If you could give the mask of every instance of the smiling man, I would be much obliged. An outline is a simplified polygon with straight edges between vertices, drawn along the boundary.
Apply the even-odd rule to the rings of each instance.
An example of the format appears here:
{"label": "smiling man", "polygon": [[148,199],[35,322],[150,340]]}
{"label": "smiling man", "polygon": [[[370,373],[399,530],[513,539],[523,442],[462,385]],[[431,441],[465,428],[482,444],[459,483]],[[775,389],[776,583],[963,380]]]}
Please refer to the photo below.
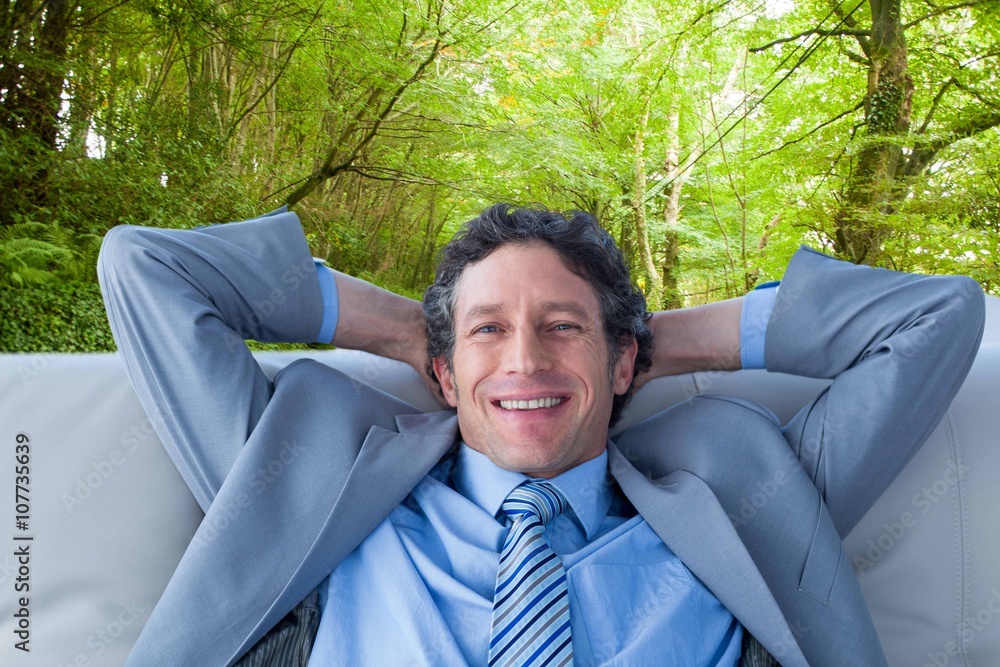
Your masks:
{"label": "smiling man", "polygon": [[[423,306],[312,262],[297,217],[283,210],[256,220],[184,231],[121,227],[107,234],[98,269],[112,327],[130,377],[159,435],[207,515],[129,658],[129,665],[479,665],[769,665],[885,664],[866,604],[840,543],[938,422],[973,361],[983,327],[983,292],[968,278],[918,276],[850,265],[803,248],[794,255],[782,282],[722,303],[650,315],[613,240],[591,216],[499,205],[470,221],[446,247]],[[744,367],[830,378],[832,385],[785,425],[756,403],[724,396],[694,398],[608,439],[635,386],[662,375]],[[451,410],[425,414],[313,361],[296,362],[268,380],[242,339],[329,342],[403,360],[414,367]],[[731,520],[761,482],[776,490],[751,518]],[[296,454],[266,488],[253,487],[257,473],[294,446]]]}
{"label": "smiling man", "polygon": [[634,338],[619,349],[608,344],[597,294],[585,279],[569,270],[552,245],[538,241],[504,246],[465,269],[455,288],[453,347],[433,357],[434,369],[449,405],[458,408],[459,429],[466,443],[502,468],[548,479],[597,456],[605,449],[614,396],[630,391],[637,345]]}

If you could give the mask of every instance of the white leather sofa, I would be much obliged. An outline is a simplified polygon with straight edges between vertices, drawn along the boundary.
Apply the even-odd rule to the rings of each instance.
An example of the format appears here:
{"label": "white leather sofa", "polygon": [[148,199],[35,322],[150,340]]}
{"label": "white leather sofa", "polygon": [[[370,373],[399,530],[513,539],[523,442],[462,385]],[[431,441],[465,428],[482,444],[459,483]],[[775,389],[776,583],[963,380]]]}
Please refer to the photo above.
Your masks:
{"label": "white leather sofa", "polygon": [[[200,521],[201,512],[172,465],[138,403],[116,355],[27,355],[0,355],[0,542],[0,665],[12,667],[121,666]],[[890,666],[1000,665],[1000,299],[988,298],[986,334],[970,375],[938,428],[845,542],[870,605]],[[786,420],[825,385],[821,381],[751,371],[732,373],[704,373],[656,380],[638,392],[619,429],[696,393],[734,393],[761,401]],[[336,351],[309,355],[423,408],[435,409],[434,401],[407,367],[358,352]],[[29,439],[27,501],[17,507],[15,469],[19,433]],[[257,360],[272,374],[299,354],[260,353]],[[27,636],[29,653],[15,648]],[[16,522],[26,514],[27,529],[19,530]],[[753,512],[754,496],[744,511]]]}

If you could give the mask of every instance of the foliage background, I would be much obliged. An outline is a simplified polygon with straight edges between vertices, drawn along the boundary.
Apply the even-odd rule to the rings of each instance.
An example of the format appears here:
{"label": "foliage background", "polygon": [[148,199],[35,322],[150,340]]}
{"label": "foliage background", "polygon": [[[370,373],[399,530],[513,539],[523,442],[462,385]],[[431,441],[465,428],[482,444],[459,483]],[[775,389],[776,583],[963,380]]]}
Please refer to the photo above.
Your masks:
{"label": "foliage background", "polygon": [[95,261],[103,233],[118,223],[180,228],[251,217],[288,203],[299,214],[314,252],[340,269],[416,298],[432,277],[434,255],[461,223],[495,200],[585,210],[597,215],[632,257],[636,278],[655,307],[678,307],[741,295],[760,282],[777,278],[801,242],[857,262],[927,273],[963,273],[975,278],[994,295],[1000,288],[1000,0],[941,2],[930,0],[554,0],[406,0],[277,0],[10,0],[0,13],[0,351],[113,349],[96,286]]}

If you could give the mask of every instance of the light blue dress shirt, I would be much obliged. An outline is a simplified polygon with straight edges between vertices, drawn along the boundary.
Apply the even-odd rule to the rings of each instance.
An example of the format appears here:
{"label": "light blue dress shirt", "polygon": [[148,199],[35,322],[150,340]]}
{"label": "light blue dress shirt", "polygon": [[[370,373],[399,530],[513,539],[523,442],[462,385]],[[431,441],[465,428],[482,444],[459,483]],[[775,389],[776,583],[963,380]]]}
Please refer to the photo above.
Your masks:
{"label": "light blue dress shirt", "polygon": [[[494,590],[500,551],[510,527],[495,518],[505,497],[528,477],[497,467],[487,457],[463,444],[456,455],[441,462],[364,542],[329,575],[321,601],[323,613],[309,665],[482,665],[488,653]],[[546,525],[546,537],[566,568],[575,661],[579,665],[605,664],[678,666],[735,665],[740,655],[743,628],[614,489],[608,470],[606,451],[599,456],[550,480],[569,500],[570,509]]]}
{"label": "light blue dress shirt", "polygon": [[[311,667],[346,665],[485,665],[489,642],[494,588],[499,556],[510,525],[499,509],[506,496],[528,477],[501,468],[463,443],[455,455],[440,462],[354,552],[339,564],[320,588],[321,620],[310,662]],[[550,480],[569,500],[570,509],[546,525],[546,537],[566,568],[575,659],[577,665],[736,665],[740,657],[743,629],[732,615],[657,536],[613,484],[605,453]],[[741,357],[744,367],[763,367],[765,326],[774,302],[775,289],[758,289],[745,297],[741,321]],[[324,304],[324,319],[318,340],[329,343],[336,328],[337,290],[328,269],[317,263]]]}
{"label": "light blue dress shirt", "polygon": [[334,335],[338,321],[339,309],[339,298],[333,273],[331,269],[325,265],[324,259],[313,258],[317,273],[323,307],[323,317],[320,330],[315,341],[324,344],[330,344]]}

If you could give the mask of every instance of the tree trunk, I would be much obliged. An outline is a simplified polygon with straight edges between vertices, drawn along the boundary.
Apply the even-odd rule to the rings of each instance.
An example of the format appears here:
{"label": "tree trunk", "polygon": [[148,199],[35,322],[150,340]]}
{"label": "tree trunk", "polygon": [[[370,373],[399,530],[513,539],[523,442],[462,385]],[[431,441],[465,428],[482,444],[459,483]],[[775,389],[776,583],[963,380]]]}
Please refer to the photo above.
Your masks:
{"label": "tree trunk", "polygon": [[48,161],[57,148],[58,116],[62,102],[61,95],[65,73],[69,19],[75,5],[71,6],[69,0],[45,0],[39,7],[30,2],[14,4],[13,9],[4,6],[4,48],[2,58],[3,69],[0,78],[5,90],[3,121],[18,136],[28,139],[25,163],[14,187],[28,196],[37,206],[50,204],[46,183]]}
{"label": "tree trunk", "polygon": [[648,126],[650,101],[647,99],[642,112],[639,126],[636,130],[635,137],[635,181],[633,191],[632,206],[636,229],[636,239],[645,277],[648,282],[645,290],[648,304],[650,309],[657,310],[661,309],[662,293],[662,283],[659,272],[653,260],[646,223],[645,207],[646,187],[644,148],[645,133]]}
{"label": "tree trunk", "polygon": [[65,154],[73,158],[81,158],[87,155],[87,141],[92,122],[98,86],[94,72],[98,67],[92,45],[85,48],[76,47],[75,61],[87,63],[74,73],[65,121],[68,127],[67,140],[64,150]]}
{"label": "tree trunk", "polygon": [[[276,88],[272,87],[265,96],[266,137],[264,154],[268,164],[273,164],[276,159],[277,134],[278,130],[277,103],[277,95]],[[269,55],[272,62],[277,62],[278,58],[278,42],[279,34],[276,28]]]}
{"label": "tree trunk", "polygon": [[[383,197],[383,201],[379,208],[375,222],[366,230],[365,234],[368,238],[366,245],[366,253],[370,255],[374,250],[379,234],[387,219],[391,217],[389,214],[392,206],[397,189],[400,184],[399,178],[395,178],[389,184]],[[411,142],[408,148],[400,170],[401,172],[405,171],[409,164],[416,146],[416,144]]]}
{"label": "tree trunk", "polygon": [[907,52],[903,26],[900,17],[900,0],[870,0],[872,16],[872,29],[869,43],[870,61],[866,96],[864,101],[866,126],[865,142],[846,186],[841,207],[835,217],[835,251],[856,263],[875,265],[882,260],[880,246],[887,233],[887,227],[879,221],[880,217],[890,212],[897,172],[902,159],[902,150],[894,139],[909,131],[914,84],[908,73]]}
{"label": "tree trunk", "polygon": [[663,306],[668,309],[683,307],[683,303],[678,289],[679,219],[681,210],[680,199],[682,189],[688,173],[686,169],[682,170],[679,163],[679,133],[680,111],[679,105],[675,102],[668,116],[668,132],[665,165],[665,176],[668,181],[666,201],[664,207],[664,219],[666,228],[664,235],[664,259],[662,267],[663,275]]}
{"label": "tree trunk", "polygon": [[34,102],[33,124],[35,128],[35,134],[39,137],[46,148],[56,149],[58,113],[61,105],[61,96],[67,47],[67,33],[69,24],[70,8],[68,0],[47,0],[44,4],[44,21],[40,26],[38,47],[39,67],[34,76],[37,83]]}
{"label": "tree trunk", "polygon": [[[683,188],[689,177],[694,164],[704,151],[691,150],[681,165],[680,160],[680,99],[675,95],[667,121],[666,154],[664,165],[666,188],[666,198],[663,215],[665,223],[664,242],[664,261],[662,267],[663,304],[666,309],[683,307],[683,300],[678,287],[679,227],[681,209],[680,200]],[[741,50],[730,70],[719,94],[719,99],[726,99],[733,90],[746,61],[746,50]],[[713,130],[719,133],[719,126],[710,99],[706,102],[710,112],[702,115],[702,135],[709,131],[707,118],[711,117]],[[679,62],[686,62],[688,48],[682,47],[678,57]]]}

